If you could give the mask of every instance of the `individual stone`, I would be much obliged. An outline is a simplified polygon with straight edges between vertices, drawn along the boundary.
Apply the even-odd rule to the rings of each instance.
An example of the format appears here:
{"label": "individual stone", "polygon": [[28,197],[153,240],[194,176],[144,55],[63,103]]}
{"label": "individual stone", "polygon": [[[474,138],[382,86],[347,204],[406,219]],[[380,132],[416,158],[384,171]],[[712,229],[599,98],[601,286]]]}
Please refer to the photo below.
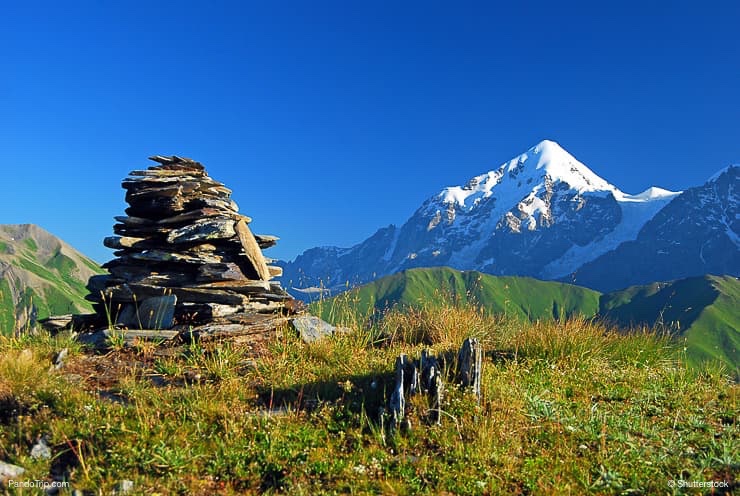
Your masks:
{"label": "individual stone", "polygon": [[147,240],[144,238],[130,237],[114,236],[110,236],[105,238],[103,242],[104,246],[112,249],[116,249],[131,248]]}
{"label": "individual stone", "polygon": [[133,491],[134,489],[134,481],[130,480],[122,480],[118,485],[117,489],[117,493],[122,494],[128,493]]}
{"label": "individual stone", "polygon": [[123,216],[117,216],[113,218],[118,222],[127,226],[146,226],[154,224],[151,220],[137,217]]}
{"label": "individual stone", "polygon": [[223,214],[222,210],[211,208],[203,208],[191,211],[176,216],[163,219],[157,221],[157,225],[168,224],[176,224],[193,221],[205,218],[218,216]]}
{"label": "individual stone", "polygon": [[[299,334],[302,340],[307,343],[312,343],[331,336],[337,332],[338,328],[314,316],[307,315],[294,318],[289,322]],[[340,332],[344,332],[343,328]]]}
{"label": "individual stone", "polygon": [[60,352],[56,354],[54,361],[54,368],[57,370],[61,369],[64,365],[69,352],[68,348],[63,348]]}
{"label": "individual stone", "polygon": [[183,169],[188,170],[204,171],[204,167],[202,164],[191,159],[180,157],[174,155],[169,157],[165,156],[156,155],[149,157],[150,160],[155,161],[165,166],[176,166]]}
{"label": "individual stone", "polygon": [[51,449],[48,445],[45,437],[41,436],[36,443],[32,448],[30,455],[34,459],[51,459],[52,455]]}
{"label": "individual stone", "polygon": [[200,303],[217,303],[233,305],[238,305],[245,302],[246,297],[231,291],[210,289],[179,287],[161,287],[142,284],[124,284],[107,288],[104,294],[108,300],[121,302],[132,303],[153,297],[163,296],[167,293],[176,295],[182,301],[186,301]]}
{"label": "individual stone", "polygon": [[127,329],[123,330],[113,329],[105,329],[103,332],[103,336],[109,341],[118,337],[122,337],[125,345],[132,346],[138,342],[143,341],[168,341],[173,339],[179,335],[179,331],[173,330],[149,329]]}
{"label": "individual stone", "polygon": [[197,340],[211,340],[228,339],[241,336],[254,335],[263,335],[267,332],[273,331],[285,325],[289,321],[289,317],[274,313],[272,314],[245,314],[233,315],[229,317],[229,321],[222,323],[211,323],[193,328],[185,337],[191,336]]}
{"label": "individual stone", "polygon": [[43,328],[48,330],[52,332],[56,332],[68,328],[72,322],[73,318],[73,314],[67,314],[65,315],[53,316],[43,319],[39,320],[38,322]]}
{"label": "individual stone", "polygon": [[148,298],[141,302],[138,311],[138,319],[142,328],[149,329],[170,329],[174,323],[174,317],[177,300],[177,295],[168,295]]}
{"label": "individual stone", "polygon": [[[188,201],[186,205],[187,209],[209,208],[213,208],[221,210],[227,214],[236,214],[238,211],[238,205],[232,200],[228,200],[206,197],[200,197]],[[251,222],[251,218],[247,218],[247,223]]]}
{"label": "individual stone", "polygon": [[270,283],[266,281],[244,280],[223,280],[204,283],[199,283],[188,286],[188,288],[210,290],[229,290],[240,293],[249,295],[254,294],[265,293],[272,291]]}
{"label": "individual stone", "polygon": [[222,263],[222,257],[215,255],[207,255],[203,254],[197,255],[191,255],[184,252],[177,252],[153,249],[138,253],[133,253],[128,255],[131,259],[143,261],[160,262],[174,262],[194,264],[198,265],[206,263],[211,264]]}
{"label": "individual stone", "polygon": [[221,239],[228,239],[234,237],[236,234],[234,227],[234,220],[230,219],[220,219],[200,221],[190,225],[177,229],[171,231],[167,237],[167,242],[173,244],[186,243],[200,241],[205,241]]}
{"label": "individual stone", "polygon": [[247,257],[258,274],[259,279],[267,281],[271,278],[270,273],[259,246],[244,220],[239,220],[234,227]]}
{"label": "individual stone", "polygon": [[0,480],[11,479],[19,476],[25,473],[25,469],[21,467],[4,462],[0,460]]}
{"label": "individual stone", "polygon": [[[162,169],[152,168],[154,169],[142,170],[134,170],[129,173],[130,176],[139,177],[177,177],[183,175],[183,171],[179,170],[174,170]],[[202,177],[206,175],[203,171],[199,171],[189,170],[188,174],[195,177]]]}
{"label": "individual stone", "polygon": [[260,249],[264,250],[273,246],[275,246],[280,238],[276,236],[256,234],[254,236]]}
{"label": "individual stone", "polygon": [[[156,273],[139,276],[135,276],[129,279],[130,283],[162,287],[185,286],[195,282],[195,275],[184,270],[183,268],[180,272]],[[127,280],[123,280],[118,283],[123,285]]]}
{"label": "individual stone", "polygon": [[178,214],[185,210],[184,205],[184,199],[180,196],[176,196],[172,198],[164,197],[154,197],[136,202],[124,211],[129,215],[141,217],[155,220],[162,215],[168,217]]}
{"label": "individual stone", "polygon": [[238,306],[237,307],[233,306],[217,304],[213,303],[209,303],[205,305],[207,305],[211,318],[217,318],[226,317],[237,313],[242,310],[242,307]]}
{"label": "individual stone", "polygon": [[278,311],[282,308],[281,302],[275,301],[257,301],[251,300],[242,304],[245,311],[251,312],[262,313],[270,313]]}
{"label": "individual stone", "polygon": [[247,278],[237,264],[230,262],[228,263],[217,263],[201,265],[198,269],[197,274],[197,281],[239,281],[246,280]]}

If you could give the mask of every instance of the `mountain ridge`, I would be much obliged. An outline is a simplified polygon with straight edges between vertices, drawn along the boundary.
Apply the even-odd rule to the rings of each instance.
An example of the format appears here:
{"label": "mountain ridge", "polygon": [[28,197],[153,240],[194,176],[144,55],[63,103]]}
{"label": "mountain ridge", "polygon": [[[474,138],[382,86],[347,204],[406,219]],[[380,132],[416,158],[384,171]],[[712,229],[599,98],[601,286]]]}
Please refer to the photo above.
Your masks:
{"label": "mountain ridge", "polygon": [[528,277],[487,275],[476,271],[459,271],[446,267],[410,269],[378,279],[338,296],[312,304],[312,309],[333,323],[343,324],[342,318],[354,323],[365,318],[375,320],[391,308],[419,308],[449,304],[471,305],[486,312],[516,318],[524,322],[545,321],[577,317],[600,320],[626,331],[648,328],[668,333],[685,343],[687,356],[694,365],[709,360],[722,362],[737,374],[740,361],[740,318],[734,309],[740,298],[740,279],[730,276],[706,275],[629,287],[619,291],[603,293],[580,286],[553,281],[542,281]]}
{"label": "mountain ridge", "polygon": [[545,140],[487,173],[475,176],[462,186],[448,186],[426,199],[404,224],[384,227],[362,242],[348,248],[318,247],[307,250],[293,260],[280,262],[284,272],[283,280],[295,290],[322,287],[336,291],[406,269],[417,267],[448,266],[461,270],[476,270],[495,275],[518,275],[550,280],[566,280],[582,266],[636,238],[647,223],[669,204],[684,194],[652,185],[638,194],[628,194],[600,177],[554,141]]}
{"label": "mountain ridge", "polygon": [[8,334],[28,326],[36,320],[55,314],[84,313],[91,311],[91,306],[84,298],[88,291],[85,287],[89,278],[103,272],[96,263],[80,253],[69,244],[35,224],[0,224],[0,311],[0,333]]}

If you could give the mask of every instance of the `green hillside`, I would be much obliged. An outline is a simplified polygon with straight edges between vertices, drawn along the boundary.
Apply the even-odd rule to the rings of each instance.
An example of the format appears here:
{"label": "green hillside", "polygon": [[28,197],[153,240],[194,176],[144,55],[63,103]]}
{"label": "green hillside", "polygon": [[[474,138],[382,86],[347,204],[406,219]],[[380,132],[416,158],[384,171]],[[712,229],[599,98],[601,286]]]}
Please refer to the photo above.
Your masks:
{"label": "green hillside", "polygon": [[665,283],[655,283],[644,286],[636,286],[604,295],[601,300],[600,314],[606,319],[625,327],[640,324],[661,327],[686,340],[687,354],[692,363],[718,358],[736,371],[740,362],[740,313],[737,306],[740,301],[740,283],[737,278],[729,276],[701,276]]}
{"label": "green hillside", "polygon": [[87,293],[86,284],[91,275],[103,273],[97,264],[54,236],[37,226],[25,224],[23,225],[0,225],[0,334],[9,334],[15,330],[24,328],[34,321],[52,315],[91,312],[91,305],[84,298]]}
{"label": "green hillside", "polygon": [[325,319],[337,321],[342,317],[349,317],[341,313],[351,312],[355,318],[377,315],[394,306],[407,307],[418,307],[422,305],[440,305],[451,301],[461,305],[474,304],[488,312],[509,316],[529,321],[554,319],[579,315],[591,318],[598,313],[600,293],[589,289],[558,282],[547,282],[525,277],[493,276],[474,271],[461,272],[447,267],[411,269],[381,279],[355,289],[329,300],[313,304],[312,308]]}
{"label": "green hillside", "polygon": [[312,310],[331,322],[356,322],[376,318],[389,308],[419,308],[423,306],[438,307],[451,302],[460,305],[472,304],[488,313],[513,317],[523,321],[550,320],[579,315],[589,318],[598,317],[627,330],[643,326],[670,331],[673,336],[684,340],[689,361],[694,364],[713,359],[721,361],[737,374],[740,357],[740,313],[736,310],[740,297],[740,282],[731,276],[706,276],[633,287],[603,295],[595,291],[582,287],[521,277],[498,277],[472,271],[462,272],[445,267],[412,269],[386,277],[324,301],[312,304]]}

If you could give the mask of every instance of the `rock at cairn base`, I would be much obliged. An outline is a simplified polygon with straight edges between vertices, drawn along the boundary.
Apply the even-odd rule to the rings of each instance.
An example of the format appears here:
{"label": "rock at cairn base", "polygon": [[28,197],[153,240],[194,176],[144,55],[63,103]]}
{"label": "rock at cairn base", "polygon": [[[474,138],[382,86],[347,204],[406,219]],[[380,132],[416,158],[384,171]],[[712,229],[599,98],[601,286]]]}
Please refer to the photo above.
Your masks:
{"label": "rock at cairn base", "polygon": [[118,217],[113,229],[116,235],[104,239],[104,245],[115,250],[115,259],[103,265],[111,274],[92,278],[88,286],[97,314],[112,324],[131,329],[150,330],[244,322],[255,325],[262,315],[274,325],[276,315],[286,316],[301,308],[273,278],[281,274],[280,268],[268,265],[271,261],[263,256],[262,250],[274,245],[278,237],[253,234],[249,228],[250,218],[239,213],[237,205],[231,200],[231,190],[209,177],[201,164],[187,158],[155,156],[150,159],[161,164],[147,169],[132,171],[121,185],[126,191],[127,215]]}

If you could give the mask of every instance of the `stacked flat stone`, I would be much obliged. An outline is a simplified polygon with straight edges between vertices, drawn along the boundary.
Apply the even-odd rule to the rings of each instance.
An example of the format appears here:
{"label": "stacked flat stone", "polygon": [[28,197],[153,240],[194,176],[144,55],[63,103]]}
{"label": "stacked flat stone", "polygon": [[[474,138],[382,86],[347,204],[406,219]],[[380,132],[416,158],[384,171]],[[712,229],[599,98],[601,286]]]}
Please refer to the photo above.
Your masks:
{"label": "stacked flat stone", "polygon": [[103,265],[111,275],[98,281],[98,288],[91,282],[91,298],[96,304],[96,312],[113,322],[130,328],[149,329],[168,329],[179,324],[204,325],[222,318],[290,312],[295,302],[273,278],[282,274],[279,267],[268,265],[273,261],[263,256],[262,250],[273,246],[278,239],[274,236],[253,234],[249,228],[250,218],[240,214],[228,188],[209,177],[202,164],[186,158],[155,156],[149,158],[161,164],[144,170],[134,170],[122,183],[129,206],[113,227],[116,236],[105,238],[104,245],[115,250],[115,259]]}

